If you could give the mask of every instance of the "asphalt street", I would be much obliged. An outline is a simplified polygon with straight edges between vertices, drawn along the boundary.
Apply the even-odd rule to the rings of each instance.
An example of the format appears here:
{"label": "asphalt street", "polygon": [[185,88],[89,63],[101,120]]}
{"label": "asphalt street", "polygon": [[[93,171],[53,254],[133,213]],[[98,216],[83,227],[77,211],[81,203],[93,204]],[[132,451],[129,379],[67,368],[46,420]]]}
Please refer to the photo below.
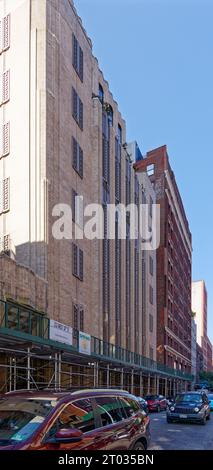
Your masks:
{"label": "asphalt street", "polygon": [[184,423],[176,423],[168,424],[166,420],[166,412],[162,412],[158,413],[151,413],[149,414],[151,421],[150,425],[151,431],[151,442],[148,450],[213,450],[213,411],[211,414],[211,418],[205,425]]}

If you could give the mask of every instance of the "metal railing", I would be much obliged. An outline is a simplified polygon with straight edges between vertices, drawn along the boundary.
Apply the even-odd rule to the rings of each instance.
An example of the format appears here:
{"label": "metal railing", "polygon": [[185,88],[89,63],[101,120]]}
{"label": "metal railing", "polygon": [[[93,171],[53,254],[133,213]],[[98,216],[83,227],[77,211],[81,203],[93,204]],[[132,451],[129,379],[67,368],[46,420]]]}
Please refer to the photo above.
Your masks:
{"label": "metal railing", "polygon": [[121,347],[105,342],[101,339],[92,336],[92,350],[97,356],[101,356],[109,360],[114,360],[119,362],[123,362],[130,365],[134,365],[148,370],[148,371],[159,372],[176,377],[193,380],[193,376],[184,372],[180,370],[171,368],[163,364],[157,362],[151,359],[136,353],[127,350]]}
{"label": "metal railing", "polygon": [[[25,333],[32,336],[49,341],[49,325],[50,321],[46,314],[35,310],[29,307],[18,304],[14,302],[0,300],[0,328],[10,329],[20,333]],[[111,361],[141,368],[149,372],[160,373],[166,374],[170,376],[181,378],[192,381],[193,380],[193,376],[182,371],[168,367],[146,357],[110,343],[106,342],[99,338],[91,336],[91,356],[94,356],[103,360]],[[77,353],[79,346],[79,334],[78,330],[73,329],[72,348],[74,348]]]}
{"label": "metal railing", "polygon": [[35,310],[29,307],[18,304],[14,302],[8,301],[7,302],[0,300],[0,328],[7,328],[34,336],[39,337],[45,339],[49,339],[49,320],[46,315]]}

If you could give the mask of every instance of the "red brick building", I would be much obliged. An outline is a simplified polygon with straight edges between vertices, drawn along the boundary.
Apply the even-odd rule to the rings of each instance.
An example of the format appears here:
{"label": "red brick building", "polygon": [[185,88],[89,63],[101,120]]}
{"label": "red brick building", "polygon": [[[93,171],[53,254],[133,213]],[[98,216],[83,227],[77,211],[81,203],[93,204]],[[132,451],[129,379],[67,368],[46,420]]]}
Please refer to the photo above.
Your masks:
{"label": "red brick building", "polygon": [[160,245],[157,251],[157,360],[162,363],[167,365],[190,373],[191,369],[191,265],[192,243],[191,235],[183,204],[173,172],[170,166],[166,146],[162,146],[147,153],[145,157],[135,163],[135,170],[139,172],[147,172],[155,188],[157,201],[160,206]]}

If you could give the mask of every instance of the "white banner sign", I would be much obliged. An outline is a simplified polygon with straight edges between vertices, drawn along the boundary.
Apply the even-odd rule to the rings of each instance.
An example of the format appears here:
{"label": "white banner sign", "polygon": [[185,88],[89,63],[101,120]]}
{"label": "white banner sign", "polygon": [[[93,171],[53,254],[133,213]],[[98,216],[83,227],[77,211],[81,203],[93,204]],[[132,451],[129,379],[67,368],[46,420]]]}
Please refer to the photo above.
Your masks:
{"label": "white banner sign", "polygon": [[52,340],[56,341],[70,345],[72,345],[72,327],[62,324],[54,320],[50,320],[49,338]]}
{"label": "white banner sign", "polygon": [[91,336],[88,334],[80,331],[79,334],[79,352],[81,353],[90,355],[91,353]]}

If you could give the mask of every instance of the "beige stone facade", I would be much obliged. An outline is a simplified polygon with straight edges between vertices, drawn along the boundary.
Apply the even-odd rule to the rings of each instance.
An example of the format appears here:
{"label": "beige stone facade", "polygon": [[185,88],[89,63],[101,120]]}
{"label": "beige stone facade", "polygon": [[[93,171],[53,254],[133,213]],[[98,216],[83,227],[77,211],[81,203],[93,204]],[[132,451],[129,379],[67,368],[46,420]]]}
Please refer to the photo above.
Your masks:
{"label": "beige stone facade", "polygon": [[[45,307],[50,317],[135,352],[156,359],[156,353],[156,260],[153,253],[153,275],[148,274],[145,281],[146,299],[151,285],[153,289],[154,304],[150,305],[147,299],[143,305],[142,292],[142,257],[148,267],[150,254],[144,254],[134,240],[110,240],[106,243],[102,240],[56,240],[52,234],[52,227],[55,220],[52,213],[56,203],[71,205],[73,192],[84,197],[84,207],[91,203],[112,204],[142,202],[142,188],[138,185],[126,145],[126,133],[125,124],[92,51],[92,45],[70,0],[1,0],[1,18],[10,15],[10,39],[8,49],[2,52],[0,59],[1,73],[10,69],[10,95],[7,103],[3,103],[0,110],[1,126],[5,121],[10,121],[10,148],[8,154],[0,159],[0,179],[10,178],[10,207],[0,217],[1,237],[9,236],[11,250],[19,263],[29,268],[35,275],[43,279],[47,294]],[[73,168],[73,137],[83,152],[83,175]],[[82,251],[82,276],[73,275],[73,241]],[[73,65],[73,40],[77,41],[77,53],[83,52],[83,73]],[[77,94],[78,117],[73,118],[73,88]],[[144,190],[155,200],[148,178],[144,176]],[[80,118],[81,102],[83,106],[83,123],[75,122]],[[35,298],[23,293],[33,305],[37,305]],[[150,314],[153,319],[153,325],[150,329]],[[75,65],[79,68],[79,55]]]}

